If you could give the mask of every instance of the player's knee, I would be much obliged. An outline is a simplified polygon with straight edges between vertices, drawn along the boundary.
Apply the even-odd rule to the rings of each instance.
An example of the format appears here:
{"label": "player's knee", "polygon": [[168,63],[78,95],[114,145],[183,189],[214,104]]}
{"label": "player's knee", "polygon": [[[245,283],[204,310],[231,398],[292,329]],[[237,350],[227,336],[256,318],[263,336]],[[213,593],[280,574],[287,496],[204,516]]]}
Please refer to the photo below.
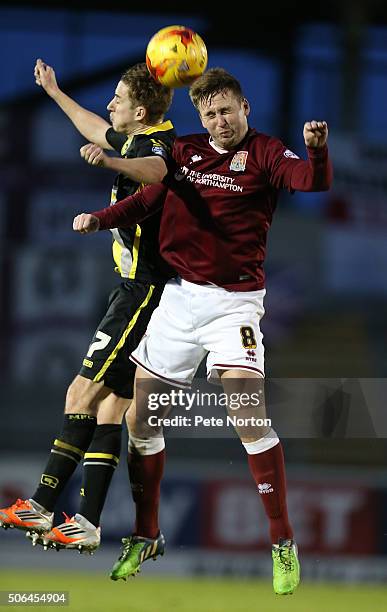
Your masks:
{"label": "player's knee", "polygon": [[125,418],[127,426],[129,432],[133,431],[134,432],[135,431],[136,421],[136,417],[134,405],[132,404],[127,411],[125,415]]}
{"label": "player's knee", "polygon": [[134,402],[127,412],[125,417],[129,434],[141,439],[162,437],[162,433],[163,427],[159,424],[155,425],[149,421],[149,415],[144,415],[136,410],[136,406]]}
{"label": "player's knee", "polygon": [[150,427],[147,422],[139,418],[135,411],[129,410],[126,416],[126,420],[128,431],[132,435],[139,438],[148,438],[156,436],[159,430],[155,430]]}
{"label": "player's knee", "polygon": [[66,395],[65,410],[65,414],[80,413],[96,416],[97,410],[96,400],[103,384],[101,383],[96,383],[81,376],[77,376],[68,387]]}

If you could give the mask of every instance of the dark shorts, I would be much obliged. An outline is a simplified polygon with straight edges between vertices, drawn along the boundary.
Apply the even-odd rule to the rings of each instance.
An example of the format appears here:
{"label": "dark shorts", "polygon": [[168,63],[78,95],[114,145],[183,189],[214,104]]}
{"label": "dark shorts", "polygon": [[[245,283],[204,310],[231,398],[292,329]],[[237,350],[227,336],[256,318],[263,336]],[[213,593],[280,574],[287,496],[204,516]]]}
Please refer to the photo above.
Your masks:
{"label": "dark shorts", "polygon": [[156,285],[134,281],[126,281],[113,290],[109,297],[108,308],[93,337],[79,374],[96,382],[102,382],[120,396],[129,399],[133,397],[133,385],[136,366],[129,358],[130,354],[136,348],[145,332],[152,313],[158,305],[164,287],[161,283]]}

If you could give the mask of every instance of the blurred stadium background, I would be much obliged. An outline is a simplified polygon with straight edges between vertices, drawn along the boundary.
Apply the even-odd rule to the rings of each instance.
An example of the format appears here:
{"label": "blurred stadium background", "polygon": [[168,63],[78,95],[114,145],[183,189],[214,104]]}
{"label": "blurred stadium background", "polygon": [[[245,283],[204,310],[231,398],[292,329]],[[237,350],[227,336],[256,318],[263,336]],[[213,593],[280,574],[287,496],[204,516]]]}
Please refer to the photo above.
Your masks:
{"label": "blurred stadium background", "polygon": [[[60,86],[78,102],[103,116],[121,73],[130,64],[143,60],[147,40],[158,28],[179,22],[200,32],[209,50],[209,67],[221,65],[239,77],[252,106],[251,126],[279,137],[302,157],[304,152],[302,129],[305,119],[326,119],[330,129],[329,145],[335,168],[334,188],[326,194],[282,195],[269,240],[265,334],[270,407],[276,430],[282,435],[287,459],[290,511],[301,552],[304,585],[290,603],[277,602],[271,594],[269,582],[271,566],[266,523],[239,444],[235,438],[168,439],[168,460],[162,495],[161,522],[168,541],[168,553],[160,562],[144,565],[143,574],[164,579],[116,585],[92,578],[109,569],[118,551],[120,537],[130,531],[133,517],[124,461],[116,473],[102,523],[104,544],[93,558],[31,550],[21,533],[0,533],[0,590],[62,588],[76,594],[69,609],[82,610],[81,600],[93,588],[89,608],[146,611],[247,609],[317,611],[334,602],[339,610],[386,610],[387,593],[375,583],[386,583],[387,559],[385,378],[387,369],[387,206],[387,8],[383,0],[312,3],[305,12],[295,3],[278,3],[245,9],[149,2],[134,13],[127,3],[112,0],[104,12],[81,0],[75,10],[60,2],[2,2],[0,8],[0,32],[2,59],[0,66],[0,406],[0,506],[32,494],[51,441],[60,426],[65,390],[75,373],[116,278],[112,270],[109,233],[83,238],[70,231],[74,213],[107,205],[113,176],[108,171],[89,167],[79,158],[78,149],[85,142],[53,102],[34,84],[33,69],[37,56],[54,66]],[[181,135],[202,129],[184,89],[176,92],[170,115]],[[77,506],[80,478],[78,472],[63,496],[60,508],[70,514]]]}

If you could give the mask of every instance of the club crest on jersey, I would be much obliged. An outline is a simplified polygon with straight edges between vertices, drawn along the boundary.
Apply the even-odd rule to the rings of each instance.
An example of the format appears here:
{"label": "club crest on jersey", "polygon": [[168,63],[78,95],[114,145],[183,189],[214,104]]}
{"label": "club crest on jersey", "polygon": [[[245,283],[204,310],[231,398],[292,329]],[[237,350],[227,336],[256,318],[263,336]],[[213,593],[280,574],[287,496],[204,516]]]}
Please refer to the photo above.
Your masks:
{"label": "club crest on jersey", "polygon": [[240,172],[245,170],[248,153],[247,151],[238,151],[233,157],[230,164],[230,170],[236,171]]}

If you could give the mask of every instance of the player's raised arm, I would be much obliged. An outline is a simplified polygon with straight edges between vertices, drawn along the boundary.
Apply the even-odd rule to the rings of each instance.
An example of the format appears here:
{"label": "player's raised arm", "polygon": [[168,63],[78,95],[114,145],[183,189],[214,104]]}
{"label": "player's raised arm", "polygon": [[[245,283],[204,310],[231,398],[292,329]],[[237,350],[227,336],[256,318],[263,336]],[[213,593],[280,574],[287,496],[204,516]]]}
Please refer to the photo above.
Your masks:
{"label": "player's raised arm", "polygon": [[291,151],[277,138],[270,138],[266,146],[265,155],[265,163],[271,184],[277,189],[282,188],[306,192],[316,192],[330,190],[333,178],[332,164],[328,154],[327,140],[328,134],[328,127],[326,121],[311,121],[304,123],[303,134],[308,156],[307,160],[300,159],[296,154]]}
{"label": "player's raised arm", "polygon": [[333,171],[331,162],[328,155],[327,141],[328,135],[328,124],[324,121],[317,121],[313,120],[304,124],[303,133],[305,145],[307,146],[308,159],[302,168],[300,164],[296,164],[291,176],[291,188],[296,190],[305,191],[325,191],[330,189],[333,178]]}
{"label": "player's raised arm", "polygon": [[34,71],[34,75],[36,84],[42,87],[45,91],[57,104],[69,118],[80,133],[88,140],[89,140],[105,149],[111,149],[113,148],[107,141],[105,136],[106,132],[111,126],[105,119],[81,106],[74,100],[62,91],[58,86],[54,69],[45,63],[41,59],[37,59]]}

